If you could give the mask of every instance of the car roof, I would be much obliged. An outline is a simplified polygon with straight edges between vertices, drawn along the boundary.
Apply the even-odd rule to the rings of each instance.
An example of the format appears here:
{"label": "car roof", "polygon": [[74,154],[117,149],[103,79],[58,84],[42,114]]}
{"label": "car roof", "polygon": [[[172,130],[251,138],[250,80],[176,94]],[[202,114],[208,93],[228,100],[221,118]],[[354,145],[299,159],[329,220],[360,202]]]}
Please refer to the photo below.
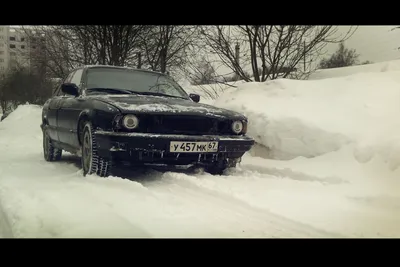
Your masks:
{"label": "car roof", "polygon": [[126,66],[122,66],[104,65],[85,65],[79,68],[89,69],[100,68],[124,69],[141,72],[145,72],[157,74],[165,75],[167,74],[155,71],[143,69],[134,68]]}

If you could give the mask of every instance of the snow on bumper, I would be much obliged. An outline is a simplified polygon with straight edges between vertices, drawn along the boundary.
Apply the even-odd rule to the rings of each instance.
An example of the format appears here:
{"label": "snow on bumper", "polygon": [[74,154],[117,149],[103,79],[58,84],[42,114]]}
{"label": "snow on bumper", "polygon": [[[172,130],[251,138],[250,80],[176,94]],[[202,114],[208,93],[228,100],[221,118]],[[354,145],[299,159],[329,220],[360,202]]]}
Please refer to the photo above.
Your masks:
{"label": "snow on bumper", "polygon": [[173,154],[170,150],[170,141],[187,142],[218,142],[218,150],[213,152],[206,152],[206,154],[228,154],[232,157],[241,157],[245,152],[249,151],[254,144],[254,140],[250,137],[246,136],[227,136],[205,135],[187,135],[165,134],[134,133],[111,132],[98,130],[95,133],[98,146],[98,153],[102,156],[107,156],[113,153],[128,156],[132,156],[132,151],[137,152],[146,152],[168,154]]}

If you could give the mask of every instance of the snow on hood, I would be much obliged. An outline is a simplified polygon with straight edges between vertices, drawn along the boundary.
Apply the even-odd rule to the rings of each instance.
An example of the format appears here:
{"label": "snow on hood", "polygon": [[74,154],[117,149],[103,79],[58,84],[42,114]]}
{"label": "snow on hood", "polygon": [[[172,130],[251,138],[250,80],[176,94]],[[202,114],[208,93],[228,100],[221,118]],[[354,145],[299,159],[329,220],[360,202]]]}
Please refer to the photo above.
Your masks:
{"label": "snow on hood", "polygon": [[143,113],[141,112],[156,114],[164,114],[168,113],[184,115],[202,115],[210,117],[237,119],[246,119],[242,114],[229,110],[201,103],[196,103],[190,100],[184,99],[155,96],[141,95],[106,95],[108,96],[100,95],[95,96],[87,96],[87,97],[108,103],[118,108],[123,112],[136,112]]}

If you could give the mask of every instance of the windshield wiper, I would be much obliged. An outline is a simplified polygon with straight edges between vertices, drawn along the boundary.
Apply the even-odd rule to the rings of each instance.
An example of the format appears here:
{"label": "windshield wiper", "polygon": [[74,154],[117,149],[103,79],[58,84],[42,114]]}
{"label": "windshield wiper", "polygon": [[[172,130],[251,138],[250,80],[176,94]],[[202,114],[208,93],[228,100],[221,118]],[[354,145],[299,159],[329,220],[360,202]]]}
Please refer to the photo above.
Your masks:
{"label": "windshield wiper", "polygon": [[133,94],[134,92],[128,90],[112,88],[89,88],[91,89],[87,89],[87,91],[97,91],[101,92],[114,93],[129,94]]}
{"label": "windshield wiper", "polygon": [[178,96],[170,95],[162,93],[154,92],[144,92],[130,91],[133,93],[142,95],[146,95],[163,96],[177,98],[186,99],[188,98]]}

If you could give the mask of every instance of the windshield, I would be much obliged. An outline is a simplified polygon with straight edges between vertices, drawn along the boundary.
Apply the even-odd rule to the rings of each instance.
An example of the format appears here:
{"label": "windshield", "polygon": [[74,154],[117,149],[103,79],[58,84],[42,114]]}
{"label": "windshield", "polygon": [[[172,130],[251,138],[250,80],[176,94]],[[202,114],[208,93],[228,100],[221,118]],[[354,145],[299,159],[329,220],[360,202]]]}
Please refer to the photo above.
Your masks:
{"label": "windshield", "polygon": [[87,89],[119,89],[136,93],[165,95],[183,98],[189,98],[186,93],[177,83],[167,76],[161,74],[127,69],[107,68],[92,68],[88,70],[87,77]]}

